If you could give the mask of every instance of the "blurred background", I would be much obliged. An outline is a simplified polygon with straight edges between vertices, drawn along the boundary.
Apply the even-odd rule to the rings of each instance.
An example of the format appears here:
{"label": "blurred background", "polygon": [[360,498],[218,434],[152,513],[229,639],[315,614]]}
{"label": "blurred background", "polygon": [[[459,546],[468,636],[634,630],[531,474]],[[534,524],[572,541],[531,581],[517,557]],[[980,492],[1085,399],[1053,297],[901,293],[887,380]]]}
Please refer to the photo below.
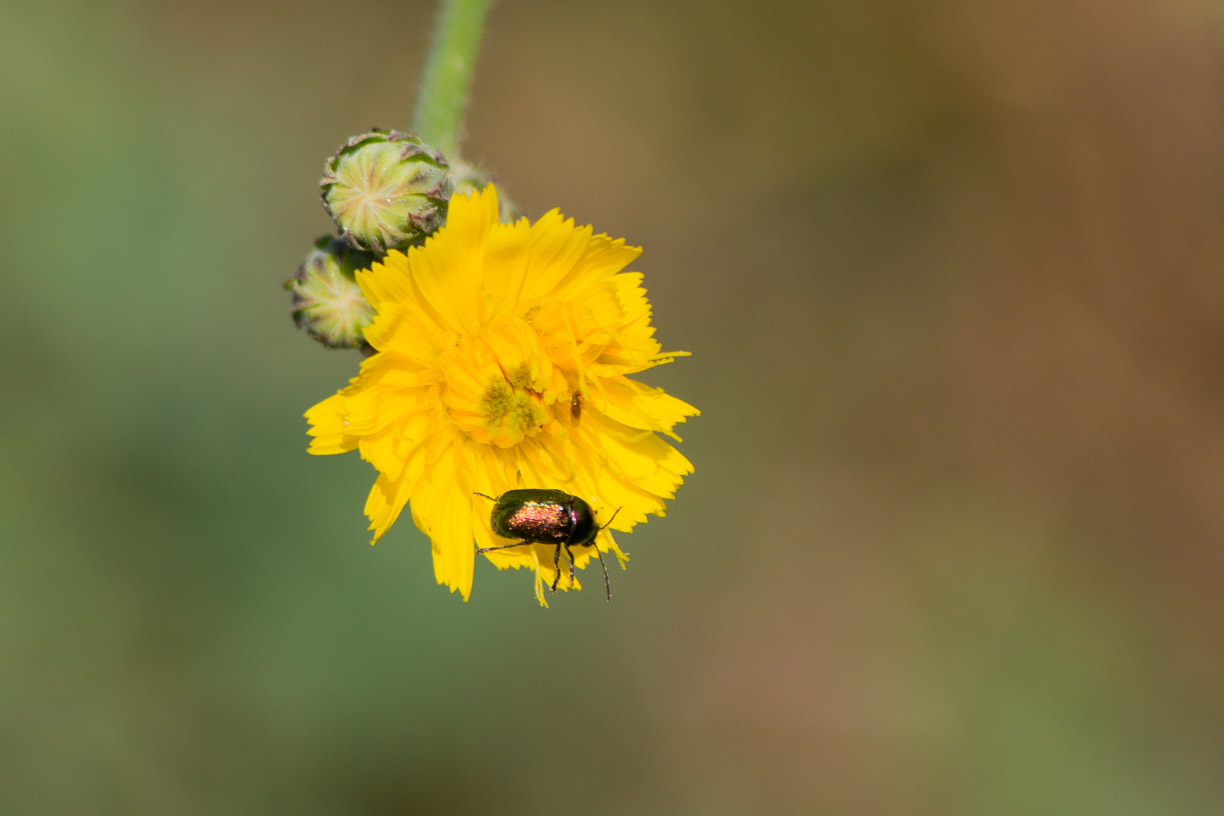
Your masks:
{"label": "blurred background", "polygon": [[634,561],[613,575],[614,603],[589,590],[536,607],[529,576],[479,563],[470,603],[435,585],[427,542],[405,519],[372,549],[361,510],[375,472],[356,456],[309,458],[303,411],[353,376],[357,354],[325,351],[294,330],[282,285],[329,223],[316,194],[324,159],[350,135],[372,126],[407,127],[435,4],[11,1],[0,7],[1,408],[0,412],[0,812],[7,814],[795,814],[1210,814],[1224,812],[1224,6],[1215,0],[1019,2],[504,2],[493,7],[464,143],[533,219],[552,207],[639,246],[662,345],[694,353],[646,377],[705,412],[680,430],[696,470],[666,516],[619,539]]}

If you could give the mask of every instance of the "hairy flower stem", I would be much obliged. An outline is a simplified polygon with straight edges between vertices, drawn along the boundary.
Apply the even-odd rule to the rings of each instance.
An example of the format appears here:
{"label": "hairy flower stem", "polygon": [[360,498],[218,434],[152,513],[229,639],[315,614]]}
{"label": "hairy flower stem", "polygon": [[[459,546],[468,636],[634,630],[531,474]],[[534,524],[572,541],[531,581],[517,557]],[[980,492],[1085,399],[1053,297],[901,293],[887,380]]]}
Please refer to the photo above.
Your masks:
{"label": "hairy flower stem", "polygon": [[434,146],[450,159],[457,155],[463,115],[470,89],[476,55],[491,0],[443,0],[438,23],[420,87],[414,119],[414,129],[425,142]]}

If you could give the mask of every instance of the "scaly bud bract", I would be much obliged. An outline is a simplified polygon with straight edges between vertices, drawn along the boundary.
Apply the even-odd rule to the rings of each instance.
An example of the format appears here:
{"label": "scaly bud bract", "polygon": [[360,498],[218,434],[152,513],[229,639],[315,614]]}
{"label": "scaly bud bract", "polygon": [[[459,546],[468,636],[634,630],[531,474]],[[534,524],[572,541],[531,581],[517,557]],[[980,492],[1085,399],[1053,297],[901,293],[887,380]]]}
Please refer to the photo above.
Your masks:
{"label": "scaly bud bract", "polygon": [[449,199],[453,189],[448,163],[441,153],[421,142],[415,134],[383,130],[375,130],[352,138],[328,161],[321,182],[323,203],[343,237],[356,248],[378,252],[404,248],[420,241],[444,223]]}

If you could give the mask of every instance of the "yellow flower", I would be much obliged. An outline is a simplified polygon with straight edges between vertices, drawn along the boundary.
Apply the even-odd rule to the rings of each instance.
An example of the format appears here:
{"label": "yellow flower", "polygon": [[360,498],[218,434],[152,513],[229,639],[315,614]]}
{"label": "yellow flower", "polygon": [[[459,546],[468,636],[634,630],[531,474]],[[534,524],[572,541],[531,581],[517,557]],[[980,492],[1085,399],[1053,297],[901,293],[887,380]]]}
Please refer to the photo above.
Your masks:
{"label": "yellow flower", "polygon": [[[499,223],[497,193],[491,185],[482,193],[452,197],[446,225],[406,255],[393,251],[356,277],[377,315],[363,334],[376,353],[366,359],[350,385],[307,411],[314,454],[335,454],[355,449],[380,472],[364,508],[377,542],[410,500],[413,521],[431,540],[436,580],[469,598],[477,549],[511,543],[491,530],[489,497],[517,488],[555,488],[587,500],[601,525],[617,512],[611,529],[627,532],[650,514],[661,516],[692,464],[658,434],[678,440],[673,426],[700,412],[691,406],[627,376],[670,361],[682,353],[662,353],[650,322],[650,306],[639,273],[622,271],[642,251],[565,219],[554,209],[536,222]],[[495,566],[533,569],[537,599],[546,606],[543,589],[553,584],[555,544],[531,544],[486,553]],[[627,560],[607,529],[595,539],[599,549]],[[594,556],[588,546],[572,551],[580,569]],[[570,589],[564,558],[559,588]]]}

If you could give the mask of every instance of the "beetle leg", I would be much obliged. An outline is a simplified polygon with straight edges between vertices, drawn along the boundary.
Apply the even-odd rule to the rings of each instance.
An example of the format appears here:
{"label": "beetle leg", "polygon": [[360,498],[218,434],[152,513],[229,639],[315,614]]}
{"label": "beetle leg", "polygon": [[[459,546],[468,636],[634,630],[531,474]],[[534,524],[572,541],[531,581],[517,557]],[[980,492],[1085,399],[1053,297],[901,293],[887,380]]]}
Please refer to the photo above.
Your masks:
{"label": "beetle leg", "polygon": [[485,553],[491,551],[505,549],[530,544],[531,542],[524,540],[510,544],[478,549],[475,551],[479,554]]}
{"label": "beetle leg", "polygon": [[569,575],[570,586],[573,587],[575,580],[575,564],[573,554],[569,544],[567,542],[564,546],[570,562]]}
{"label": "beetle leg", "polygon": [[551,587],[552,592],[555,593],[558,585],[560,575],[559,564],[559,558],[561,550],[561,544],[558,544],[555,551],[554,560],[554,564],[556,572],[556,576]]}

